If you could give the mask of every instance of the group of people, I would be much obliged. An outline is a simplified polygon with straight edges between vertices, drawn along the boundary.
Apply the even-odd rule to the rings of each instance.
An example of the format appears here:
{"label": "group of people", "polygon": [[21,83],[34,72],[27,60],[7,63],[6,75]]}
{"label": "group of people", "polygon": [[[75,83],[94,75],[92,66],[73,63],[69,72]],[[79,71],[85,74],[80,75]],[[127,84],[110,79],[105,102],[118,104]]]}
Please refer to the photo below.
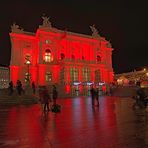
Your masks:
{"label": "group of people", "polygon": [[147,106],[148,104],[148,97],[145,92],[144,89],[144,88],[139,87],[136,92],[136,96],[134,96],[134,98],[136,101],[133,105],[134,109],[136,105],[137,106],[138,106],[142,108]]}
{"label": "group of people", "polygon": [[[19,80],[17,80],[16,85],[16,89],[19,96],[20,94],[21,96],[22,92],[24,92],[21,81]],[[12,95],[14,91],[14,86],[12,81],[10,81],[9,84],[9,89],[8,87],[9,91],[9,95]]]}
{"label": "group of people", "polygon": [[[21,96],[22,92],[24,95],[25,91],[23,88],[22,83],[20,80],[17,80],[16,85],[16,89],[19,96]],[[9,88],[8,86],[9,91],[9,95],[12,95],[14,92],[14,86],[13,81],[10,81],[9,84]],[[32,83],[32,91],[34,95],[36,91],[36,87],[34,81]]]}
{"label": "group of people", "polygon": [[[47,111],[51,110],[51,105],[56,105],[56,102],[58,95],[57,89],[55,85],[52,85],[52,93],[51,91],[52,97],[51,96],[46,86],[39,87],[39,99],[43,107],[44,112],[45,111]],[[22,93],[24,94],[25,92],[23,88],[22,84],[20,80],[17,80],[16,85],[16,90],[19,96],[23,95],[22,94]],[[9,89],[8,87],[9,93],[10,97],[14,92],[14,86],[13,81],[10,81],[9,84]],[[31,85],[32,89],[32,93],[35,94],[36,92],[36,87],[34,81],[33,81]]]}
{"label": "group of people", "polygon": [[94,88],[93,85],[90,90],[92,101],[92,106],[94,107],[95,106],[99,106],[99,92],[98,88]]}
{"label": "group of people", "polygon": [[56,101],[58,96],[58,93],[55,85],[52,85],[52,93],[51,91],[52,95],[52,98],[46,86],[40,88],[39,91],[39,100],[41,104],[41,106],[44,112],[49,111],[53,108],[51,107],[56,105]]}

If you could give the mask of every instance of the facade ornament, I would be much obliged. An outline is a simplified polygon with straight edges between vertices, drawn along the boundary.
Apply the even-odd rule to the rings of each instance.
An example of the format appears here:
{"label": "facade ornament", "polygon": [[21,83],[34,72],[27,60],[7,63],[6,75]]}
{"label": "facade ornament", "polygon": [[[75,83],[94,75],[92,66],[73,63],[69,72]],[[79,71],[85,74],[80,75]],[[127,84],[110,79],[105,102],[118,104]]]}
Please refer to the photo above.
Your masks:
{"label": "facade ornament", "polygon": [[13,25],[11,25],[11,31],[17,33],[23,33],[24,29],[23,31],[23,28],[22,28],[18,25],[15,24],[17,23],[13,23]]}
{"label": "facade ornament", "polygon": [[49,20],[49,17],[44,16],[42,17],[43,21],[43,25],[41,26],[46,27],[52,28],[51,23]]}
{"label": "facade ornament", "polygon": [[101,37],[98,32],[98,31],[95,27],[95,25],[91,26],[90,27],[90,28],[92,32],[92,37],[96,38],[100,38]]}
{"label": "facade ornament", "polygon": [[110,41],[105,45],[109,48],[112,48],[112,46],[110,42]]}

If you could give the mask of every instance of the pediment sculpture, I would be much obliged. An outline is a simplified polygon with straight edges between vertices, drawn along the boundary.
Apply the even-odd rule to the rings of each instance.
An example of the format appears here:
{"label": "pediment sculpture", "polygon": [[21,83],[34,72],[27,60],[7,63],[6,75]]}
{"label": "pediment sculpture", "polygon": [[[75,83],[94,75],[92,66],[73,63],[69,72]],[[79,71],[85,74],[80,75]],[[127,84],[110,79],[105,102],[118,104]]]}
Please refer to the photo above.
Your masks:
{"label": "pediment sculpture", "polygon": [[22,28],[18,25],[15,24],[17,23],[13,23],[13,25],[11,25],[11,30],[12,32],[21,33],[24,31],[23,28]]}
{"label": "pediment sculpture", "polygon": [[44,16],[42,17],[43,21],[42,27],[43,25],[43,27],[47,27],[51,28],[52,26],[51,27],[51,22],[49,21],[49,17]]}
{"label": "pediment sculpture", "polygon": [[112,46],[110,42],[110,41],[105,45],[109,48],[112,48]]}
{"label": "pediment sculpture", "polygon": [[92,37],[96,38],[100,38],[101,37],[98,32],[98,31],[95,27],[95,25],[91,26],[90,27],[90,28],[92,32]]}

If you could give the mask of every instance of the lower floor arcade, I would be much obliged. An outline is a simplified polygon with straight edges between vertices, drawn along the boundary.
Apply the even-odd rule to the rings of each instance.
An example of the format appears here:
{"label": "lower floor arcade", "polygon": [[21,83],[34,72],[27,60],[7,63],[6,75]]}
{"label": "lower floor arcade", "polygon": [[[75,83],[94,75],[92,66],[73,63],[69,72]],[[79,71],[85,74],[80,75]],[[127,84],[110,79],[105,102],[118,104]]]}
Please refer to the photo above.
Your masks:
{"label": "lower floor arcade", "polygon": [[74,96],[84,95],[86,96],[90,95],[90,89],[92,85],[95,85],[100,91],[105,91],[105,86],[113,81],[113,74],[112,70],[108,71],[105,67],[99,67],[92,65],[88,67],[86,64],[86,66],[78,65],[79,66],[72,65],[66,66],[68,65],[45,65],[41,64],[38,66],[34,67],[30,65],[21,67],[17,66],[11,66],[10,69],[10,78],[13,82],[15,87],[17,79],[18,80],[20,80],[24,86],[29,83],[34,82],[36,86],[47,86],[56,85],[61,95]]}

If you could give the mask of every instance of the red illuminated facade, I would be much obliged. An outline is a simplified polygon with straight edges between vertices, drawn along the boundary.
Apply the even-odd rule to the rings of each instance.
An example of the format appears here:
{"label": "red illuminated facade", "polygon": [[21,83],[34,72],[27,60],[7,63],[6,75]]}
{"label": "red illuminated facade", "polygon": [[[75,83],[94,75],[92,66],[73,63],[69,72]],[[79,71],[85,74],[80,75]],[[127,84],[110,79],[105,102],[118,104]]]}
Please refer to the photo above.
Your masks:
{"label": "red illuminated facade", "polygon": [[29,78],[30,82],[34,81],[36,85],[49,85],[56,84],[63,94],[74,94],[76,91],[80,94],[85,94],[88,90],[90,88],[90,84],[94,83],[97,84],[101,81],[102,82],[109,83],[113,81],[112,56],[112,48],[110,43],[100,36],[94,26],[90,26],[92,32],[92,36],[80,34],[59,30],[51,26],[50,20],[46,17],[43,17],[43,24],[37,29],[36,33],[27,32],[22,29],[17,25],[13,24],[11,27],[12,30],[10,34],[12,48],[11,49],[10,75],[10,78],[15,84],[18,79],[22,81],[23,85],[25,85],[25,81]]}

